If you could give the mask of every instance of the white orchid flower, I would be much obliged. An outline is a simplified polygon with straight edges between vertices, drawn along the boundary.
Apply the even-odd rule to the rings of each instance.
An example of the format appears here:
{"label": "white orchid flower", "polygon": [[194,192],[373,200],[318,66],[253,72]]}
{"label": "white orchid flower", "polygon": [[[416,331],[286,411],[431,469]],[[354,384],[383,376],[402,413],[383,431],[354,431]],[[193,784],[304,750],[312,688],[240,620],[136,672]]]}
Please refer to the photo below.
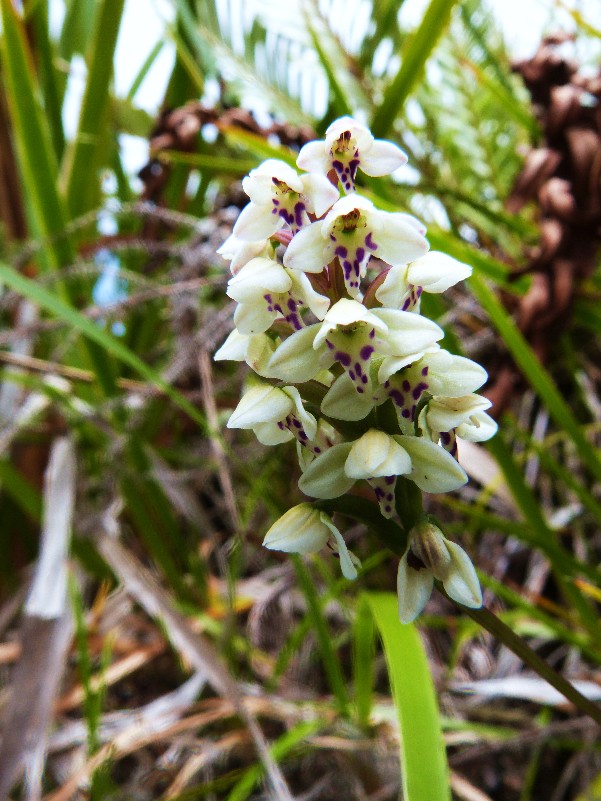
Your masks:
{"label": "white orchid flower", "polygon": [[295,331],[305,327],[300,313],[303,307],[308,307],[318,319],[323,319],[329,306],[329,299],[319,294],[313,289],[307,276],[287,269],[274,260],[258,257],[248,262],[228,283],[227,295],[238,302],[234,317],[236,328],[243,334],[256,334],[266,331],[277,317],[283,317]]}
{"label": "white orchid flower", "polygon": [[346,579],[354,580],[357,576],[356,565],[360,566],[359,560],[349,551],[343,538],[339,531],[325,512],[319,511],[306,502],[292,508],[274,523],[265,536],[263,544],[266,548],[291,553],[309,554],[319,551],[329,542],[340,557],[341,570]]}
{"label": "white orchid flower", "polygon": [[321,369],[328,369],[336,362],[343,368],[352,382],[357,394],[371,400],[373,393],[373,386],[370,371],[372,356],[383,357],[378,374],[379,381],[398,365],[408,364],[420,358],[443,336],[443,332],[435,323],[421,316],[397,310],[381,309],[369,310],[357,301],[343,298],[329,309],[322,322],[310,326],[291,335],[278,347],[269,363],[269,369],[277,378],[294,383],[311,379]]}
{"label": "white orchid flower", "polygon": [[368,176],[380,176],[388,174],[405,164],[407,160],[405,153],[393,143],[381,140],[376,140],[367,128],[349,116],[345,116],[333,122],[327,129],[324,141],[311,142],[303,146],[296,161],[299,168],[327,174],[330,170],[334,169],[346,193],[354,191],[356,174],[359,167]]}
{"label": "white orchid flower", "polygon": [[406,434],[413,434],[415,414],[424,394],[460,397],[480,387],[487,379],[487,372],[475,362],[464,357],[456,356],[438,347],[391,376],[385,376],[392,363],[387,361],[386,370],[380,375],[385,379],[374,395],[377,406],[390,398],[395,406],[401,431]]}
{"label": "white orchid flower", "polygon": [[408,623],[414,620],[423,610],[432,592],[434,579],[441,580],[445,590],[452,599],[470,608],[479,608],[482,604],[482,595],[478,579],[471,560],[460,546],[446,539],[438,527],[425,520],[410,531],[408,549],[400,561],[397,578],[399,616],[402,623]]}
{"label": "white orchid flower", "polygon": [[338,191],[325,176],[312,173],[299,176],[294,169],[284,162],[276,159],[268,159],[250,173],[243,181],[243,189],[250,199],[250,203],[242,210],[233,229],[234,236],[239,240],[254,241],[268,238],[286,224],[294,233],[309,222],[308,212],[320,216],[340,197]]}
{"label": "white orchid flower", "polygon": [[431,251],[410,264],[393,266],[388,272],[383,282],[374,295],[384,306],[401,309],[405,311],[419,311],[419,303],[422,292],[438,294],[443,292],[460,281],[470,276],[473,268],[443,253],[435,251]]}
{"label": "white orchid flower", "polygon": [[317,221],[303,228],[292,239],[284,255],[284,265],[305,272],[320,273],[335,257],[339,259],[348,293],[353,297],[359,296],[361,279],[365,276],[370,256],[376,256],[391,265],[402,264],[415,260],[427,253],[428,245],[419,222],[409,215],[379,211],[368,199],[352,193],[337,201],[322,221]]}
{"label": "white orchid flower", "polygon": [[265,445],[274,445],[296,438],[302,445],[306,445],[315,438],[317,431],[317,422],[315,417],[305,410],[298,390],[294,387],[275,388],[268,384],[261,384],[250,388],[243,396],[229,419],[227,427],[253,430],[258,440]]}

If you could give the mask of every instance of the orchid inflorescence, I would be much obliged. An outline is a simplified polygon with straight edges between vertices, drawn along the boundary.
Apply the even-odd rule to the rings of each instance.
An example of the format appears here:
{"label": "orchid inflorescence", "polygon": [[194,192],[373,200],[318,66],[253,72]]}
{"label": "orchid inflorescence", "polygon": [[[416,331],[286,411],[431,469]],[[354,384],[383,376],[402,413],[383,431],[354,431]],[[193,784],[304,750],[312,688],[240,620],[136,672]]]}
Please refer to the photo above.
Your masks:
{"label": "orchid inflorescence", "polygon": [[[488,376],[478,363],[443,350],[438,343],[445,333],[419,311],[422,293],[441,293],[471,274],[471,268],[440,252],[429,251],[424,224],[408,213],[382,211],[355,190],[357,170],[371,176],[386,176],[406,163],[406,156],[395,144],[375,139],[366,127],[346,116],[329,126],[324,141],[309,142],[302,148],[296,161],[302,175],[282,160],[268,159],[243,180],[243,188],[250,199],[219,252],[232,263],[227,295],[237,302],[233,330],[214,358],[247,362],[255,374],[229,420],[228,428],[252,429],[261,443],[269,446],[296,439],[301,476],[298,487],[315,501],[302,503],[286,512],[268,531],[264,541],[266,548],[304,554],[316,552],[328,544],[339,555],[343,576],[355,579],[359,563],[329,515],[335,511],[370,522],[372,530],[386,530],[389,544],[401,554],[398,576],[399,611],[402,622],[413,620],[424,608],[436,578],[451,598],[469,607],[481,606],[482,596],[474,567],[463,549],[447,539],[434,519],[422,512],[421,493],[451,492],[466,483],[467,475],[457,460],[457,437],[473,442],[486,440],[496,432],[496,423],[485,413],[491,402],[475,393]],[[362,480],[370,486],[378,506],[362,496],[348,494]]]}

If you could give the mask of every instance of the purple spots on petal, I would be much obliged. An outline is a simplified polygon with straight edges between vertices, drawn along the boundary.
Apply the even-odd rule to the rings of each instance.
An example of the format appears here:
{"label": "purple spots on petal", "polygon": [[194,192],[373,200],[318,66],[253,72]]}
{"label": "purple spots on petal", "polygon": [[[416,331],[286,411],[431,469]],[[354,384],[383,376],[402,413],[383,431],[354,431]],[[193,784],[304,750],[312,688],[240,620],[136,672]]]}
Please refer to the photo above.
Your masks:
{"label": "purple spots on petal", "polygon": [[403,418],[407,419],[410,418],[410,413],[408,409],[406,408],[404,409],[403,409],[401,413]]}
{"label": "purple spots on petal", "polygon": [[372,232],[370,231],[365,239],[365,243],[367,247],[368,248],[373,251],[377,250],[378,245],[374,243],[372,237]]}
{"label": "purple spots on petal", "polygon": [[404,405],[404,395],[398,390],[391,390],[388,394],[395,404],[400,407]]}
{"label": "purple spots on petal", "polygon": [[361,387],[356,387],[356,389],[357,393],[362,394],[364,394],[364,389]]}
{"label": "purple spots on petal", "polygon": [[391,513],[392,509],[392,507],[388,504],[384,506],[384,511],[387,513]]}
{"label": "purple spots on petal", "polygon": [[369,338],[371,339],[375,338],[375,329],[372,328],[369,333]]}
{"label": "purple spots on petal", "polygon": [[370,345],[366,345],[361,348],[360,354],[361,360],[367,361],[371,356],[374,351],[374,347]]}
{"label": "purple spots on petal", "polygon": [[319,454],[323,451],[322,450],[319,446],[315,446],[313,449],[313,451],[315,454]]}
{"label": "purple spots on petal", "polygon": [[410,390],[411,386],[410,382],[406,379],[403,381],[402,388],[405,392],[406,392]]}
{"label": "purple spots on petal", "polygon": [[287,307],[292,311],[296,311],[297,306],[297,302],[294,299],[290,298],[287,303]]}
{"label": "purple spots on petal", "polygon": [[361,378],[362,383],[364,384],[368,384],[369,379],[368,378],[366,375],[363,375]]}
{"label": "purple spots on petal", "polygon": [[339,245],[335,250],[335,255],[344,258],[346,257],[348,253],[348,249],[346,247]]}
{"label": "purple spots on petal", "polygon": [[339,363],[345,367],[349,367],[352,360],[350,354],[342,351],[337,351],[335,354],[335,358]]}
{"label": "purple spots on petal", "polygon": [[330,340],[326,339],[325,342],[327,346],[330,350],[333,350],[335,346],[334,345]]}
{"label": "purple spots on petal", "polygon": [[409,298],[407,298],[404,302],[401,308],[402,311],[407,311],[409,307],[411,304],[411,299]]}
{"label": "purple spots on petal", "polygon": [[356,362],[354,366],[356,372],[358,376],[361,376],[363,371],[362,372],[362,367],[360,363]]}
{"label": "purple spots on petal", "polygon": [[421,372],[422,376],[427,376],[429,371],[429,367],[427,366],[425,366],[422,370]]}
{"label": "purple spots on petal", "polygon": [[294,207],[294,222],[298,228],[302,227],[303,221],[303,213],[305,210],[305,204],[301,202],[297,202]]}
{"label": "purple spots on petal", "polygon": [[[394,475],[392,476],[388,476],[384,477],[384,481],[386,485],[390,486],[390,485],[394,484],[395,480],[395,476]],[[390,498],[392,497],[391,495]]]}
{"label": "purple spots on petal", "polygon": [[412,394],[414,400],[418,400],[418,399],[424,390],[428,389],[428,384],[424,382],[421,382],[413,389]]}
{"label": "purple spots on petal", "polygon": [[360,247],[356,249],[356,258],[359,263],[362,262],[365,257],[365,252],[364,248]]}

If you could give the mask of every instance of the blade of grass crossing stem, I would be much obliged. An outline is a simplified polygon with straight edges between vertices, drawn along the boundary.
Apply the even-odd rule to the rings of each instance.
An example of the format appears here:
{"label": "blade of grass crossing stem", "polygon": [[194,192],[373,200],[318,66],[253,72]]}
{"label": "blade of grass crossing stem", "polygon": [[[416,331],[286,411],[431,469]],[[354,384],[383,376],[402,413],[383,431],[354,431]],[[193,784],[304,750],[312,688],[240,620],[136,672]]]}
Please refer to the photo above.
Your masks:
{"label": "blade of grass crossing stem", "polygon": [[601,460],[593,447],[586,439],[577,420],[550,377],[511,318],[486,282],[479,275],[473,275],[469,281],[472,291],[488,315],[491,321],[501,335],[505,344],[530,385],[538,394],[556,423],[565,429],[572,439],[582,460],[597,480],[601,480]]}
{"label": "blade of grass crossing stem", "polygon": [[339,660],[333,645],[331,633],[329,632],[323,612],[321,601],[313,581],[301,559],[293,554],[293,562],[300,586],[307,603],[308,613],[312,621],[318,646],[331,690],[336,698],[339,711],[344,717],[348,717],[348,699]]}
{"label": "blade of grass crossing stem", "polygon": [[26,297],[56,317],[74,328],[86,337],[127,365],[152,384],[161,390],[181,409],[206,432],[207,425],[204,415],[183,396],[163,379],[158,372],[151,368],[141,359],[121,342],[95,323],[33,281],[20,274],[10,266],[0,262],[0,280],[16,292]]}
{"label": "blade of grass crossing stem", "polygon": [[[3,33],[0,39],[2,48],[2,69],[13,128],[19,167],[23,183],[32,234],[49,244],[40,252],[40,266],[47,271],[54,270],[73,261],[73,254],[68,241],[63,235],[67,218],[57,188],[57,164],[51,142],[51,136],[46,117],[40,101],[40,92],[35,73],[32,56],[28,46],[23,22],[10,0],[0,0],[2,13]],[[66,298],[66,288],[61,285],[62,295]]]}
{"label": "blade of grass crossing stem", "polygon": [[371,130],[374,136],[383,137],[390,131],[406,100],[422,74],[428,59],[448,24],[452,9],[458,0],[431,0],[419,27],[411,36],[407,37],[401,56],[401,68],[385,90],[382,102],[378,105],[371,124]]}
{"label": "blade of grass crossing stem", "polygon": [[90,210],[96,204],[99,184],[90,169],[98,166],[98,152],[101,136],[98,129],[100,120],[104,118],[108,102],[115,46],[120,27],[124,0],[104,0],[97,6],[87,80],[80,113],[77,135],[72,149],[69,153],[63,167],[65,179],[65,194],[69,211],[74,216]]}
{"label": "blade of grass crossing stem", "polygon": [[393,697],[398,717],[401,741],[401,766],[404,801],[450,801],[451,797],[445,748],[435,690],[423,646],[415,626],[401,624],[398,618],[398,608],[396,596],[388,593],[365,593],[363,597],[371,610],[383,644]]}

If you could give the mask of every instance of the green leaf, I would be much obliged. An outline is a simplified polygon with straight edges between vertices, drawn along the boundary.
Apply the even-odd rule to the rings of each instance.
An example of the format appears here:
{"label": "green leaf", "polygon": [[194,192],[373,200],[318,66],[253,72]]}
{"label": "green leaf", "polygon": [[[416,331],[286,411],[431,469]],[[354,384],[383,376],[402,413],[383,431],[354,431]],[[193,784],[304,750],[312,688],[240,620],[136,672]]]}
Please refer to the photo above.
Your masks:
{"label": "green leaf", "polygon": [[397,74],[386,88],[382,101],[378,106],[372,120],[371,129],[375,137],[383,137],[390,131],[406,100],[421,76],[430,55],[448,24],[452,9],[458,0],[431,0],[419,27],[406,41],[401,55],[402,63]]}
{"label": "green leaf", "polygon": [[369,606],[382,639],[394,701],[398,717],[401,740],[401,764],[404,801],[450,801],[451,797],[445,748],[435,690],[424,649],[417,631],[413,625],[402,625],[398,618],[397,598],[391,593],[366,593],[362,597]]}
{"label": "green leaf", "polygon": [[18,15],[11,0],[0,0],[2,13],[3,33],[1,39],[3,72],[13,128],[19,169],[22,179],[31,233],[45,243],[40,253],[40,266],[47,271],[58,269],[73,260],[73,253],[67,239],[64,235],[66,216],[57,188],[57,165],[46,114],[41,102],[40,92],[33,65],[34,61],[28,46],[23,21]]}
{"label": "green leaf", "polygon": [[72,147],[67,153],[63,168],[67,206],[72,216],[80,215],[97,205],[99,187],[99,180],[94,171],[100,167],[98,154],[103,138],[99,123],[104,119],[108,106],[110,83],[113,66],[114,51],[121,22],[124,0],[103,0],[97,9],[93,35],[87,80],[79,118],[77,135]]}

